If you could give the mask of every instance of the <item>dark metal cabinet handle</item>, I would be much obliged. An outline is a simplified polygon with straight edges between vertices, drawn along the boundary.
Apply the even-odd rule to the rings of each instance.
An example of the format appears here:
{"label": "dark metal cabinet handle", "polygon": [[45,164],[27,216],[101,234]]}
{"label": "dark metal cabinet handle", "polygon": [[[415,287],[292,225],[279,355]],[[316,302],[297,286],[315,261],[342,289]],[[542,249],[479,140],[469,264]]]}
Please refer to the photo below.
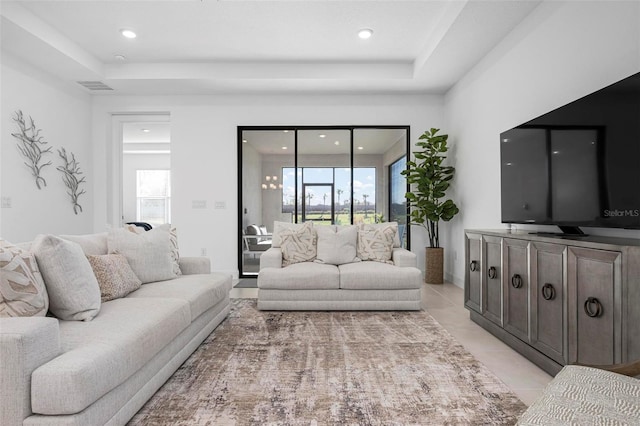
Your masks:
{"label": "dark metal cabinet handle", "polygon": [[[585,300],[584,306],[584,310],[587,316],[592,317],[600,317],[603,313],[603,307],[601,303],[596,297],[590,297]],[[593,306],[596,306],[594,311]]]}
{"label": "dark metal cabinet handle", "polygon": [[545,300],[551,300],[555,299],[555,289],[553,285],[549,283],[546,283],[542,288],[542,295]]}
{"label": "dark metal cabinet handle", "polygon": [[523,281],[520,275],[518,274],[514,274],[512,277],[511,282],[513,287],[516,288],[521,288],[523,284]]}
{"label": "dark metal cabinet handle", "polygon": [[470,270],[470,271],[474,272],[479,270],[479,266],[478,262],[474,260],[475,261],[471,261],[469,266]]}
{"label": "dark metal cabinet handle", "polygon": [[496,267],[493,267],[493,266],[489,268],[487,274],[490,279],[495,279],[497,276],[497,271]]}

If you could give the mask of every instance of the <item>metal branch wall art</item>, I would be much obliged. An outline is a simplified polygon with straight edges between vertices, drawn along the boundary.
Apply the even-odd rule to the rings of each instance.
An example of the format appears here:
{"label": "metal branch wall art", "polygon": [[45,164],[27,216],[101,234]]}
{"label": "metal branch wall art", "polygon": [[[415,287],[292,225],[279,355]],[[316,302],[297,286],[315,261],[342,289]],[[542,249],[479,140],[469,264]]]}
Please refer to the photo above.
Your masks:
{"label": "metal branch wall art", "polygon": [[51,160],[43,164],[43,155],[51,151],[51,147],[44,147],[48,144],[40,135],[41,129],[37,129],[33,120],[29,115],[29,123],[28,126],[21,110],[18,110],[13,118],[19,127],[20,133],[11,133],[20,141],[17,146],[22,155],[26,158],[25,164],[30,168],[38,189],[42,189],[41,184],[47,186],[46,181],[41,175],[42,168],[52,164]]}
{"label": "metal branch wall art", "polygon": [[82,208],[78,201],[79,196],[85,193],[84,189],[80,190],[79,185],[85,182],[85,177],[80,177],[82,173],[73,153],[70,153],[70,159],[63,147],[62,149],[58,150],[59,156],[64,160],[64,166],[57,167],[57,170],[63,173],[62,179],[69,190],[67,192],[71,198],[73,206],[74,213],[82,212]]}

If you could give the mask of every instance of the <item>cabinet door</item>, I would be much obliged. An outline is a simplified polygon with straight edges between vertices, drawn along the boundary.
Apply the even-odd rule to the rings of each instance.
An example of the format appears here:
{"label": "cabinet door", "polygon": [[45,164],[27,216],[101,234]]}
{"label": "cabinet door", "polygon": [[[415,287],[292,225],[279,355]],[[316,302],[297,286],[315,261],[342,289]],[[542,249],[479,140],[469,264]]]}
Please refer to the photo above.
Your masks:
{"label": "cabinet door", "polygon": [[503,241],[503,271],[502,282],[504,297],[504,328],[513,335],[526,342],[529,342],[529,281],[528,258],[528,241],[522,240],[509,239],[505,238]]}
{"label": "cabinet door", "polygon": [[479,313],[482,313],[481,302],[481,236],[477,234],[466,234],[465,243],[466,243],[465,250],[466,267],[465,278],[465,306]]}
{"label": "cabinet door", "polygon": [[503,325],[502,308],[503,304],[501,278],[502,274],[501,267],[501,262],[502,258],[501,253],[501,238],[488,236],[482,236],[482,243],[481,281],[482,285],[481,293],[482,307],[482,313],[484,317],[502,327]]}
{"label": "cabinet door", "polygon": [[621,357],[621,253],[617,252],[573,247],[569,247],[567,264],[569,300],[569,363],[607,365],[622,362]]}
{"label": "cabinet door", "polygon": [[530,254],[531,274],[530,278],[531,322],[531,344],[537,349],[562,365],[567,364],[566,341],[566,331],[567,327],[566,312],[566,296],[565,263],[567,247],[563,245],[532,242],[530,248]]}

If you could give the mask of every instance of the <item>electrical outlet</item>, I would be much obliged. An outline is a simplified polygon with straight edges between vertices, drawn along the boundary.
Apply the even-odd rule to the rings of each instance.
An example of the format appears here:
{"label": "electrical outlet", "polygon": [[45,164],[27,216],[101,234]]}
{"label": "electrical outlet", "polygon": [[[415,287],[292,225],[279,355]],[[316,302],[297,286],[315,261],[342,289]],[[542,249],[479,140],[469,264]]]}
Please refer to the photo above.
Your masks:
{"label": "electrical outlet", "polygon": [[204,257],[208,256],[207,255],[207,249],[205,248],[201,248],[201,253],[200,255]]}
{"label": "electrical outlet", "polygon": [[457,260],[458,258],[457,250],[454,250],[453,252],[454,256],[454,260]]}
{"label": "electrical outlet", "polygon": [[2,197],[1,198],[1,208],[12,208],[12,199],[13,198],[4,196]]}

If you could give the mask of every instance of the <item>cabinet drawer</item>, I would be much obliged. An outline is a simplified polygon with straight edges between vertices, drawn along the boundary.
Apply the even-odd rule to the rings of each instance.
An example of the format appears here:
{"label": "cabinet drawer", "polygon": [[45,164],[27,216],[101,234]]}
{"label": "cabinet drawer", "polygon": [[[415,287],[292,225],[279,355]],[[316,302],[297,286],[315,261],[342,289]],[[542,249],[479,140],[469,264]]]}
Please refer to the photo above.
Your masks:
{"label": "cabinet drawer", "polygon": [[568,287],[570,292],[568,310],[571,314],[569,318],[569,362],[585,364],[612,364],[622,362],[621,331],[621,253],[617,252],[573,247],[569,247],[567,267],[568,273]]}
{"label": "cabinet drawer", "polygon": [[504,238],[503,241],[503,273],[502,282],[504,298],[504,328],[513,335],[526,342],[529,342],[529,281],[528,258],[528,241]]}
{"label": "cabinet drawer", "polygon": [[501,264],[502,258],[501,238],[486,236],[482,236],[482,252],[483,256],[481,268],[481,281],[482,285],[481,289],[482,311],[482,315],[502,328],[503,324],[503,309],[502,272]]}
{"label": "cabinet drawer", "polygon": [[536,348],[560,364],[566,364],[567,353],[566,348],[566,281],[564,277],[567,247],[562,245],[532,242],[530,250],[531,276],[530,289],[531,311],[531,344]]}
{"label": "cabinet drawer", "polygon": [[479,234],[466,234],[466,253],[465,257],[466,261],[465,300],[465,306],[479,313],[482,313],[481,302],[481,247],[482,239]]}

